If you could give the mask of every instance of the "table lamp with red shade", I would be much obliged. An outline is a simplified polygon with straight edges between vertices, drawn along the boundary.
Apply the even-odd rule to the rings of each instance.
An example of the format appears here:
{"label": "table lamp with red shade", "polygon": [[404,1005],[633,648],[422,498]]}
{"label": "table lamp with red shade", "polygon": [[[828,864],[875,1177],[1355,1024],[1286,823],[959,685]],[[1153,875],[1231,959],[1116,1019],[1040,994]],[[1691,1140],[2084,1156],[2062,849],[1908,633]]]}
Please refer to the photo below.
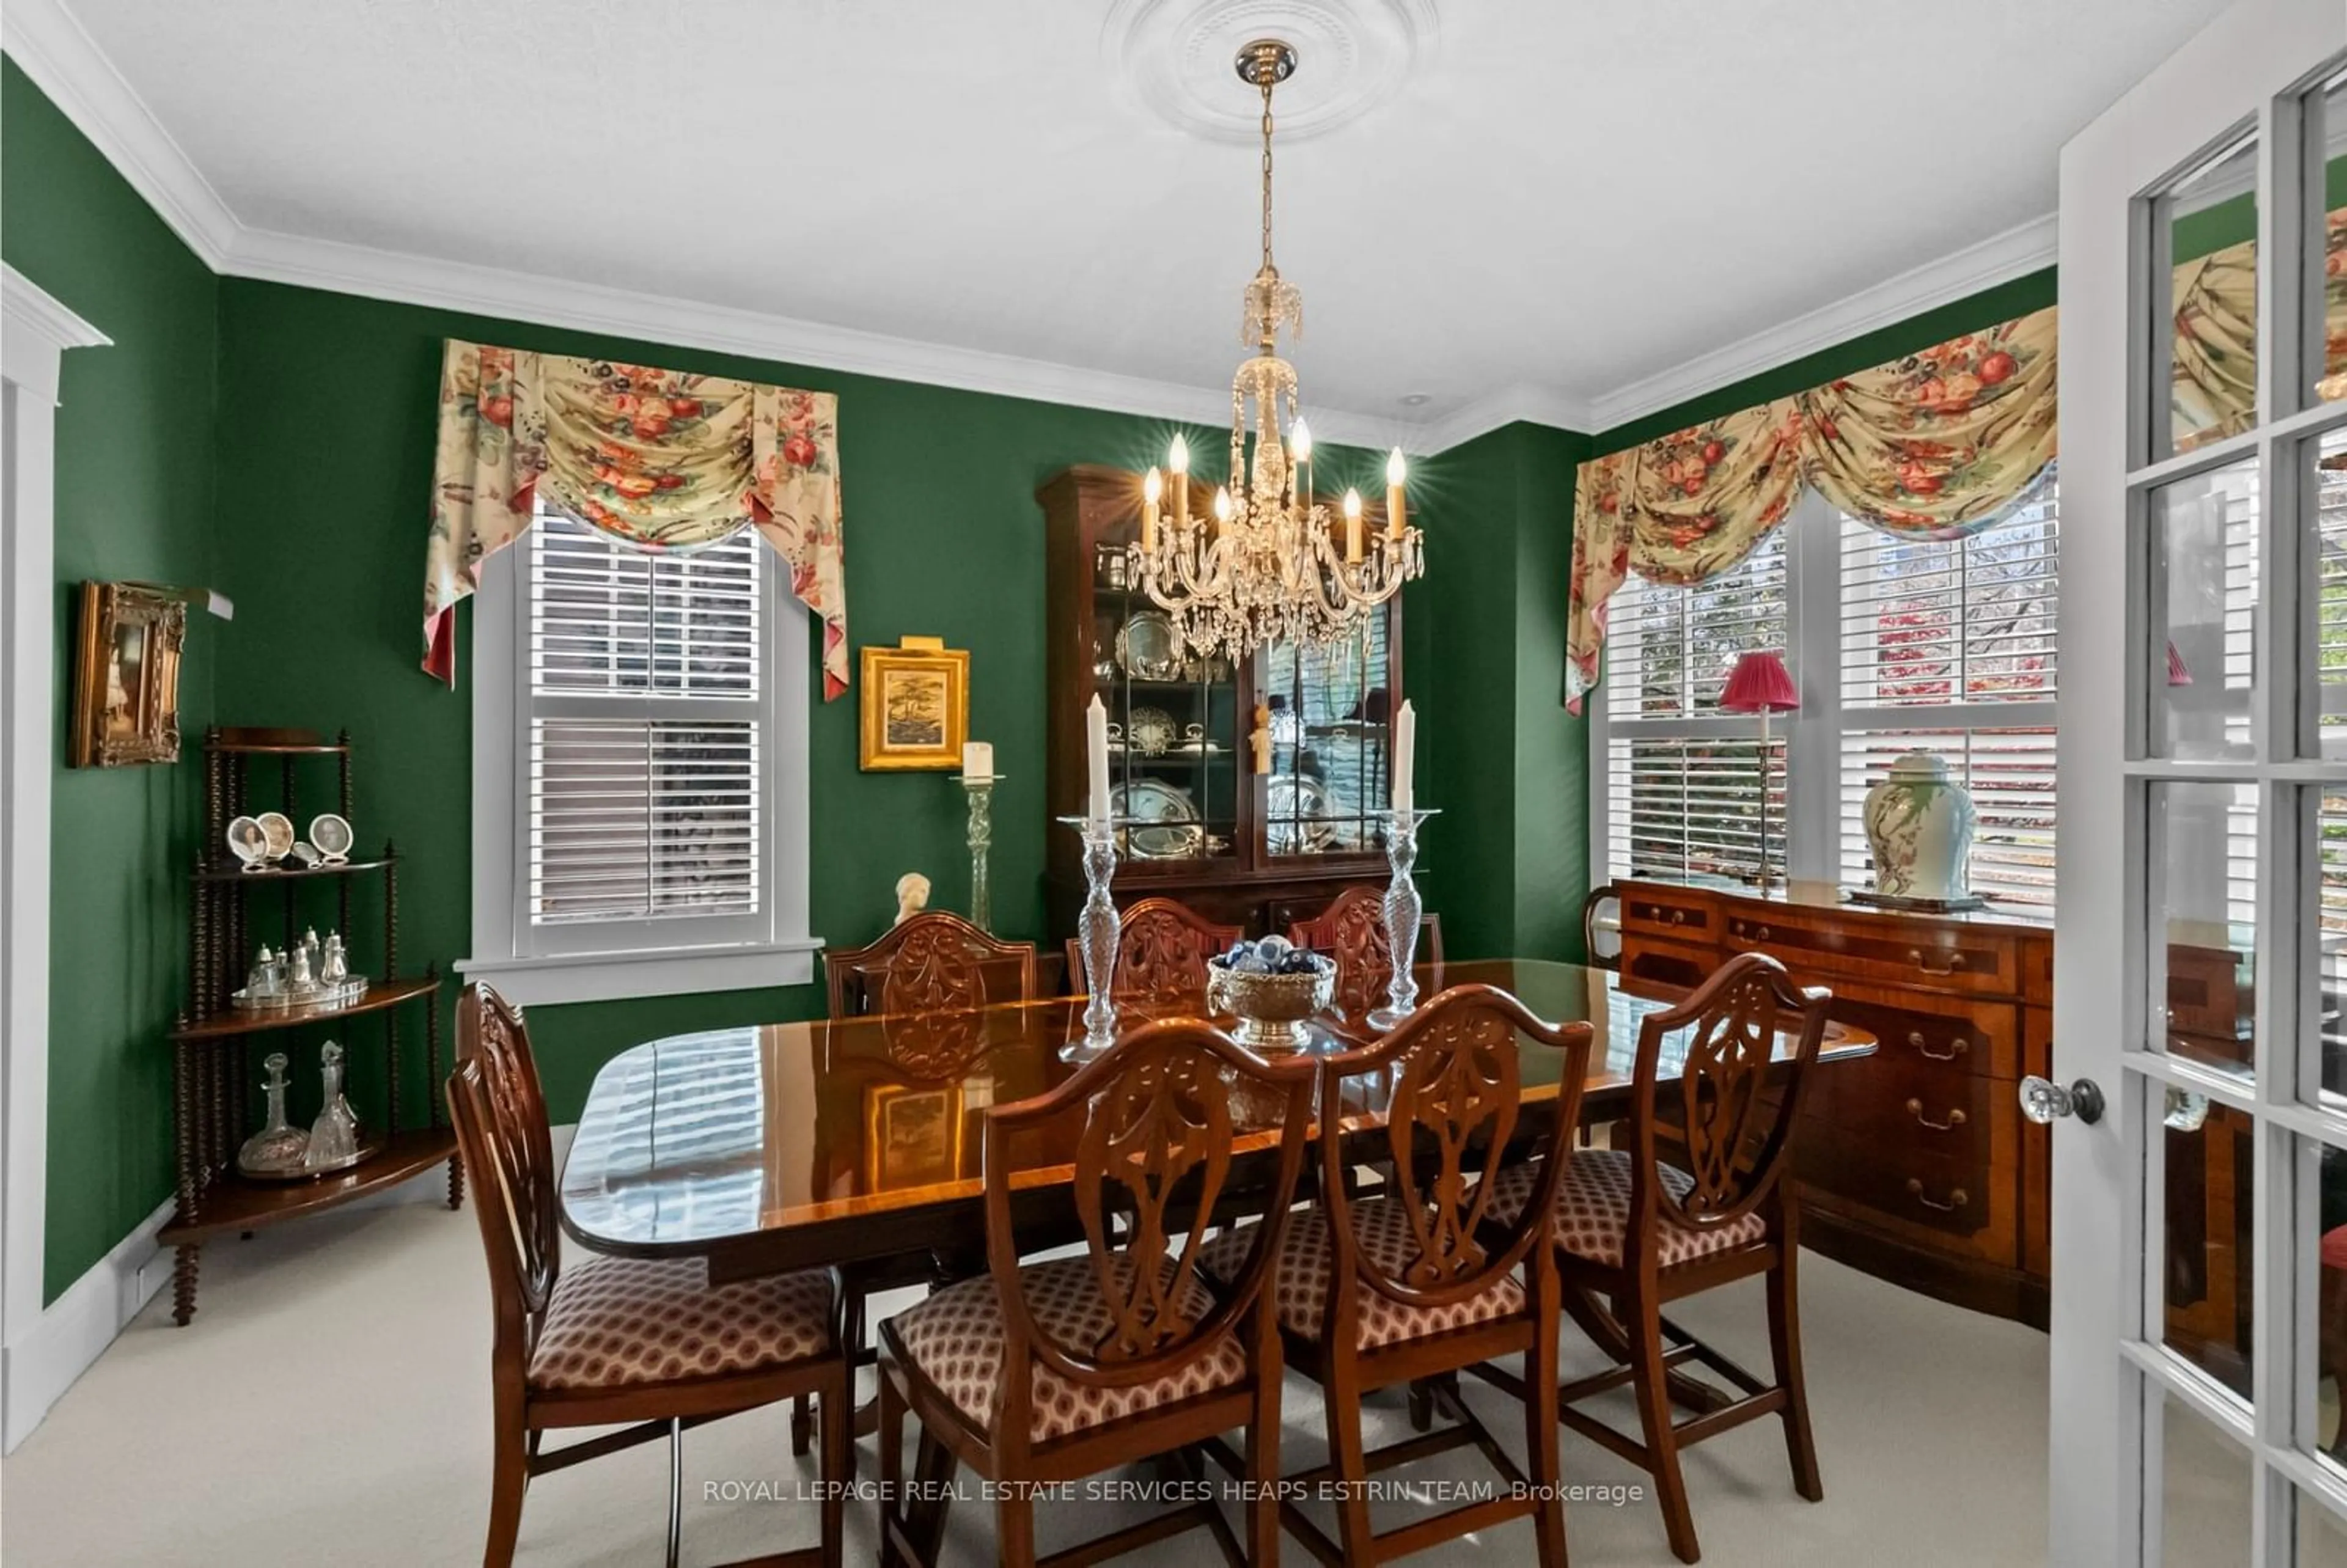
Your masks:
{"label": "table lamp with red shade", "polygon": [[1770,715],[1799,710],[1800,697],[1778,651],[1758,651],[1740,653],[1730,673],[1719,702],[1720,710],[1730,712],[1758,712],[1760,716],[1760,889],[1765,893],[1771,886],[1768,852],[1767,797]]}

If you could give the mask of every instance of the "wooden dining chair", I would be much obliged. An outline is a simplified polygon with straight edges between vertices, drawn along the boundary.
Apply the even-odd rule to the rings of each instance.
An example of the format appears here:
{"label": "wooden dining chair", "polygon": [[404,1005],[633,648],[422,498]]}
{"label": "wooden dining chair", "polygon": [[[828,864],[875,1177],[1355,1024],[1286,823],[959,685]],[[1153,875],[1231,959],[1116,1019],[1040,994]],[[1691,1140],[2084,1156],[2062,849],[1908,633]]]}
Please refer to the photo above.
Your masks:
{"label": "wooden dining chair", "polygon": [[[829,1413],[846,1410],[846,1367],[836,1352],[839,1306],[830,1273],[819,1269],[711,1286],[703,1259],[596,1257],[565,1268],[560,1258],[556,1171],[543,1097],[521,1013],[477,982],[459,999],[457,1064],[448,1081],[448,1105],[460,1148],[479,1185],[476,1208],[488,1265],[495,1327],[491,1351],[495,1451],[485,1568],[502,1568],[513,1560],[525,1491],[531,1479],[663,1436],[670,1450],[667,1562],[676,1563],[682,1531],[681,1444],[682,1430],[810,1391],[825,1396],[820,1545],[774,1560],[836,1568],[841,1560],[847,1428]],[[542,1434],[555,1429],[623,1425],[623,1429],[542,1452]]]}
{"label": "wooden dining chair", "polygon": [[826,949],[824,956],[830,1018],[838,1019],[878,1014],[905,1015],[1033,1000],[1038,994],[1035,945],[999,940],[965,918],[947,911],[923,911],[903,919],[866,948]]}
{"label": "wooden dining chair", "polygon": [[[1258,1300],[1284,1234],[1309,1138],[1315,1063],[1304,1057],[1266,1062],[1204,1022],[1184,1019],[1140,1026],[1046,1095],[987,1111],[982,1154],[989,1275],[948,1287],[882,1325],[882,1563],[934,1563],[957,1461],[998,1484],[998,1560],[1014,1568],[1035,1563],[1034,1491],[1040,1484],[1068,1481],[1149,1457],[1180,1452],[1234,1428],[1247,1432],[1244,1474],[1258,1485],[1247,1503],[1247,1562],[1277,1562],[1276,1462],[1281,1375],[1277,1332]],[[1039,1149],[1071,1164],[1084,1255],[1021,1264],[1012,1189]],[[1234,1561],[1241,1548],[1217,1506],[1207,1500],[1143,1521],[1053,1558],[1091,1563],[1203,1524]],[[1242,1204],[1251,1217],[1252,1255],[1233,1261],[1221,1291],[1211,1290],[1198,1269],[1203,1234],[1194,1221],[1221,1203]],[[1261,1184],[1231,1182],[1240,1143],[1275,1149],[1276,1168]],[[919,1425],[916,1509],[902,1502],[902,1425],[908,1410]]]}
{"label": "wooden dining chair", "polygon": [[[985,1025],[974,1010],[990,1005],[1033,1001],[1039,994],[1035,944],[1000,940],[956,913],[928,909],[899,921],[869,946],[824,952],[829,1015],[834,1020],[880,1014],[900,1021],[891,1035],[892,1056],[917,1081],[956,1078],[984,1040]],[[920,1254],[861,1261],[840,1270],[846,1336],[855,1368],[876,1364],[877,1348],[866,1343],[866,1304],[874,1294],[946,1282],[966,1272],[948,1259]],[[794,1399],[790,1440],[794,1456],[808,1454],[815,1437],[810,1399],[802,1395]],[[871,1432],[875,1412],[868,1405],[858,1415],[857,1432]],[[848,1460],[852,1476],[856,1458],[851,1446]]]}
{"label": "wooden dining chair", "polygon": [[[1553,1196],[1561,1177],[1553,1158],[1532,1164],[1533,1203],[1502,1224],[1490,1214],[1497,1164],[1515,1129],[1522,1093],[1521,1041],[1563,1050],[1554,1110],[1558,1130],[1573,1127],[1594,1032],[1589,1023],[1545,1024],[1504,990],[1474,984],[1443,990],[1376,1043],[1323,1060],[1320,1104],[1383,1111],[1393,1174],[1377,1197],[1357,1201],[1345,1178],[1356,1153],[1322,1122],[1317,1205],[1291,1223],[1276,1270],[1273,1303],[1289,1364],[1323,1385],[1330,1463],[1286,1481],[1305,1485],[1337,1481],[1339,1540],[1332,1542],[1291,1501],[1282,1502],[1282,1522],[1326,1564],[1370,1565],[1530,1515],[1542,1568],[1563,1568],[1565,1552],[1555,1396],[1561,1296],[1553,1243]],[[1372,1531],[1366,1485],[1371,1473],[1471,1443],[1488,1458],[1510,1490],[1379,1533]],[[1458,1395],[1457,1374],[1499,1357],[1523,1356],[1529,1473],[1520,1471]],[[1450,1427],[1365,1452],[1361,1410],[1366,1394],[1399,1384],[1427,1384]],[[1204,1260],[1219,1279],[1256,1244],[1243,1228],[1209,1244]]]}
{"label": "wooden dining chair", "polygon": [[[1174,898],[1153,897],[1137,900],[1121,913],[1118,954],[1111,987],[1112,997],[1166,998],[1202,996],[1207,983],[1206,959],[1227,950],[1244,936],[1244,927],[1211,922]],[[1078,940],[1067,939],[1068,980],[1071,991],[1081,992],[1087,980]]]}
{"label": "wooden dining chair", "polygon": [[[1334,1003],[1339,1012],[1355,1017],[1384,1005],[1392,974],[1392,954],[1384,915],[1384,889],[1367,884],[1346,888],[1315,918],[1292,924],[1286,934],[1291,942],[1333,958],[1338,968]],[[1416,962],[1440,969],[1443,959],[1440,916],[1429,912],[1422,917]]]}
{"label": "wooden dining chair", "polygon": [[[1779,963],[1765,955],[1743,954],[1724,964],[1678,1006],[1643,1020],[1630,1107],[1631,1149],[1578,1151],[1569,1156],[1560,1194],[1556,1243],[1567,1310],[1619,1365],[1557,1391],[1562,1422],[1654,1474],[1673,1552],[1689,1564],[1700,1556],[1679,1460],[1683,1448],[1767,1414],[1780,1415],[1798,1492],[1811,1502],[1823,1498],[1803,1378],[1796,1281],[1798,1199],[1785,1162],[1802,1090],[1827,1029],[1829,991],[1794,986]],[[1665,1304],[1754,1274],[1765,1274],[1774,1384],[1760,1379],[1662,1316]],[[1645,1438],[1636,1440],[1573,1407],[1588,1398],[1628,1384],[1634,1389]],[[1503,1214],[1538,1198],[1529,1171],[1509,1173],[1498,1207]],[[1735,1398],[1673,1372],[1688,1359],[1712,1370],[1739,1391]],[[1793,1032],[1799,1043],[1789,1062],[1772,1069],[1777,1040]],[[1706,1408],[1682,1422],[1672,1412],[1675,1393]],[[1683,1060],[1665,1083],[1665,1052]],[[1599,1311],[1594,1297],[1611,1298],[1614,1316]],[[1491,1381],[1511,1388],[1513,1378],[1486,1371]]]}

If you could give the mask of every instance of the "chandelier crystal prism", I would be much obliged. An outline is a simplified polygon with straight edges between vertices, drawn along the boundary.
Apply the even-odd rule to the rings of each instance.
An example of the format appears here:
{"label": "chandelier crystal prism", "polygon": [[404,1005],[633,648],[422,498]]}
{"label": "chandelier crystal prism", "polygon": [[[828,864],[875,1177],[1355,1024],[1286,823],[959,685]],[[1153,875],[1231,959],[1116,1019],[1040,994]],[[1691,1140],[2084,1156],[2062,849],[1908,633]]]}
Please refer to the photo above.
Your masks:
{"label": "chandelier crystal prism", "polygon": [[1299,409],[1296,371],[1278,352],[1281,330],[1300,340],[1303,311],[1300,290],[1279,275],[1272,251],[1273,90],[1296,68],[1296,51],[1283,40],[1261,39],[1245,46],[1236,58],[1237,73],[1262,94],[1261,265],[1244,292],[1241,340],[1257,351],[1241,364],[1233,381],[1228,484],[1215,489],[1207,517],[1191,510],[1187,444],[1177,436],[1169,453],[1170,485],[1155,467],[1144,477],[1142,538],[1129,547],[1129,577],[1170,617],[1188,651],[1242,659],[1267,643],[1327,644],[1358,638],[1368,618],[1423,571],[1422,536],[1408,520],[1404,491],[1407,466],[1398,447],[1388,457],[1385,518],[1379,527],[1365,518],[1360,495],[1348,488],[1337,511],[1321,503],[1314,489],[1312,437]]}

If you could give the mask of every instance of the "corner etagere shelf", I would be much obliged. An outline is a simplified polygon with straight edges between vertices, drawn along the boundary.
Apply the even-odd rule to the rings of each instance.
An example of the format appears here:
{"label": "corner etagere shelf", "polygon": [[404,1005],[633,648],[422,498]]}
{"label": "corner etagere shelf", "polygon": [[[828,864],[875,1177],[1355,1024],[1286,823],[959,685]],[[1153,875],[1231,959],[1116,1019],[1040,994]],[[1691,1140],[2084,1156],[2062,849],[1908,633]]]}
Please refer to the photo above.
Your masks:
{"label": "corner etagere shelf", "polygon": [[[200,1250],[204,1241],[332,1208],[447,1163],[449,1207],[462,1204],[463,1172],[439,1100],[440,1054],[436,965],[415,976],[397,973],[397,855],[388,842],[379,856],[339,864],[248,870],[218,857],[230,820],[246,815],[254,762],[279,759],[282,790],[276,807],[299,824],[297,784],[302,759],[334,758],[337,765],[336,811],[347,820],[352,807],[351,743],[346,731],[331,742],[314,732],[286,729],[213,729],[205,738],[205,846],[193,870],[190,1004],[172,1027],[178,1210],[159,1238],[175,1249],[174,1319],[183,1326],[193,1317]],[[310,1180],[256,1181],[236,1172],[235,1155],[248,1133],[252,1080],[247,1042],[251,1036],[379,1014],[385,1091],[383,1126],[367,1131],[369,1154],[354,1167]],[[349,936],[354,877],[380,874],[384,882],[383,964],[362,999],[347,1004],[251,1011],[236,1009],[230,999],[244,979],[259,920],[253,895],[274,886],[284,946],[299,939],[303,883],[332,885],[335,893],[335,928]],[[399,1115],[401,1015],[417,1000],[424,1003],[428,1107],[425,1126],[403,1128]]]}

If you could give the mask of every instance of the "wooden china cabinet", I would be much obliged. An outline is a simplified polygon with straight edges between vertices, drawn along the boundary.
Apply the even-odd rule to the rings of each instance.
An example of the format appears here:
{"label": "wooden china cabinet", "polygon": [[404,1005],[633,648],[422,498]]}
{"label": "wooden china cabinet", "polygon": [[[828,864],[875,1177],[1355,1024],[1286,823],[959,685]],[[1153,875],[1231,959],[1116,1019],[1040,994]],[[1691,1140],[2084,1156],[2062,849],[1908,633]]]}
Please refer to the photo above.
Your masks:
{"label": "wooden china cabinet", "polygon": [[[1403,697],[1399,596],[1369,620],[1359,640],[1327,648],[1271,647],[1245,661],[1197,658],[1173,645],[1169,623],[1125,569],[1125,547],[1140,537],[1142,476],[1122,468],[1085,465],[1061,471],[1037,492],[1047,521],[1048,704],[1046,800],[1053,818],[1082,812],[1086,787],[1083,712],[1095,692],[1103,697],[1112,727],[1110,769],[1119,815],[1153,818],[1159,825],[1128,831],[1113,888],[1120,907],[1146,896],[1174,897],[1209,918],[1263,935],[1318,914],[1347,886],[1387,880],[1381,810],[1389,797],[1390,717]],[[1077,835],[1054,823],[1049,840],[1046,894],[1054,937],[1071,936],[1085,891]],[[1251,740],[1257,705],[1267,709],[1274,742],[1270,774],[1255,773]],[[1381,507],[1364,509],[1368,526],[1382,527]],[[1212,495],[1212,484],[1193,482],[1194,497]]]}

